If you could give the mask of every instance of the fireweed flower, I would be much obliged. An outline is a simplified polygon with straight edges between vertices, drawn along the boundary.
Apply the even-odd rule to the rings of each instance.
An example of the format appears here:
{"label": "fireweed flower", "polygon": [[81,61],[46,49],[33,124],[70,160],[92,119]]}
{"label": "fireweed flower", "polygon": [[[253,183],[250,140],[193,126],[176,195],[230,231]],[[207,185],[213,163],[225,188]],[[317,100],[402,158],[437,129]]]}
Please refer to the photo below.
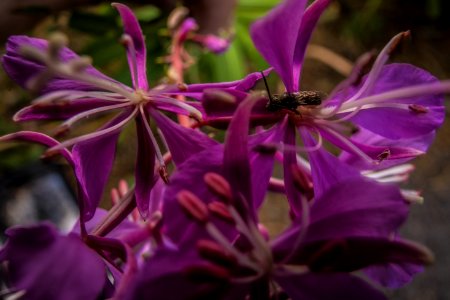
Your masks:
{"label": "fireweed flower", "polygon": [[17,121],[59,119],[65,120],[59,129],[65,131],[81,120],[102,113],[119,111],[118,115],[96,131],[67,140],[49,150],[49,154],[58,151],[62,148],[73,146],[71,151],[75,162],[75,172],[80,179],[82,189],[88,200],[84,218],[91,218],[99,201],[112,166],[117,140],[122,128],[131,121],[135,120],[138,139],[138,146],[135,176],[136,180],[135,193],[137,206],[144,217],[148,214],[148,204],[151,190],[156,181],[154,169],[167,181],[168,176],[161,151],[149,122],[149,118],[155,121],[162,134],[161,138],[168,146],[175,164],[180,163],[193,154],[217,143],[198,131],[180,126],[160,112],[165,111],[201,119],[201,112],[194,106],[174,99],[172,95],[185,95],[199,98],[205,88],[218,86],[233,89],[245,88],[251,85],[261,77],[255,73],[242,80],[226,83],[194,85],[188,88],[184,84],[179,86],[159,86],[151,89],[146,77],[146,49],[143,35],[137,20],[129,8],[121,4],[114,4],[122,18],[125,33],[122,40],[126,48],[133,86],[128,87],[104,75],[92,67],[88,59],[79,56],[64,46],[64,38],[56,37],[48,42],[44,40],[22,36],[15,36],[8,38],[7,53],[3,57],[3,65],[8,75],[25,88],[39,91],[41,95],[29,106],[18,112],[13,119]]}
{"label": "fireweed flower", "polygon": [[[272,241],[261,231],[253,204],[252,194],[259,186],[253,186],[249,177],[250,171],[247,130],[254,99],[249,98],[240,105],[230,125],[224,147],[223,164],[212,173],[212,165],[203,161],[204,154],[216,155],[217,151],[208,151],[193,157],[185,162],[174,176],[166,194],[165,217],[178,221],[175,226],[172,221],[166,225],[167,233],[177,241],[178,249],[161,249],[150,259],[139,275],[127,299],[133,299],[151,296],[155,299],[191,299],[197,297],[221,299],[271,299],[284,294],[293,299],[385,299],[382,293],[351,272],[373,266],[382,266],[389,263],[401,263],[414,266],[429,262],[432,257],[428,250],[411,242],[391,240],[389,236],[403,223],[407,216],[408,206],[395,186],[379,184],[363,177],[355,170],[348,171],[347,176],[329,188],[319,197],[302,202],[302,213],[289,228]],[[322,166],[337,158],[323,150],[315,151],[314,157]],[[327,181],[337,174],[323,174]],[[199,175],[204,178],[204,182],[198,181]],[[180,288],[175,291],[171,287],[175,285]],[[178,232],[181,224],[184,232]]]}
{"label": "fireweed flower", "polygon": [[64,236],[58,233],[55,227],[49,223],[41,223],[41,224],[28,227],[16,227],[8,229],[6,233],[8,239],[5,245],[0,251],[0,262],[6,262],[5,278],[11,286],[10,290],[24,299],[97,299],[107,286],[107,279],[105,269],[105,265],[100,257],[93,250],[88,248],[74,233]]}
{"label": "fireweed flower", "polygon": [[[300,74],[307,45],[318,19],[332,0],[317,0],[304,10],[307,0],[286,0],[263,18],[255,22],[251,28],[251,36],[256,47],[282,79],[286,89],[284,94],[271,96],[266,106],[256,106],[253,112],[253,121],[267,124],[275,121],[280,127],[282,123],[287,123],[280,141],[274,138],[267,141],[276,145],[281,141],[283,145],[275,147],[283,151],[283,161],[285,188],[293,213],[297,216],[301,210],[300,195],[293,182],[292,166],[297,164],[296,146],[296,132],[299,131],[304,143],[307,135],[312,134],[318,137],[316,143],[309,143],[304,150],[309,153],[322,147],[323,138],[364,163],[364,169],[374,169],[387,160],[403,161],[423,154],[435,131],[442,123],[444,118],[443,93],[450,91],[450,82],[440,82],[427,72],[409,64],[397,64],[385,65],[396,46],[408,33],[401,33],[393,38],[379,54],[368,74],[363,77],[361,72],[368,63],[365,56],[358,62],[349,78],[337,87],[326,99],[322,93],[299,90]],[[383,138],[382,143],[366,144],[356,136],[352,140],[349,136],[353,127],[362,128]],[[320,189],[314,188],[317,197],[320,197]],[[415,141],[411,144],[402,144],[405,140]],[[312,169],[317,167],[311,162]],[[218,117],[225,117],[218,112]],[[421,143],[416,141],[423,138]]]}

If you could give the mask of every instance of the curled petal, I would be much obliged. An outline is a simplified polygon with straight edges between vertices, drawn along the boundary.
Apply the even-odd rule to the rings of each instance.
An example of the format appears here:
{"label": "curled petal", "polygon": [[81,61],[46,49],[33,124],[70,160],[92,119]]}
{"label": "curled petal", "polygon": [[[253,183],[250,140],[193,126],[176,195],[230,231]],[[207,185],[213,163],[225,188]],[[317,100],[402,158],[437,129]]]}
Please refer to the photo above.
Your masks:
{"label": "curled petal", "polygon": [[155,120],[162,133],[171,153],[173,159],[176,164],[180,164],[192,156],[204,150],[217,145],[217,142],[210,138],[205,134],[198,130],[184,127],[178,124],[162,114],[156,111],[150,110],[151,115]]}
{"label": "curled petal", "polygon": [[250,28],[250,33],[253,41],[256,47],[269,64],[274,67],[275,71],[279,74],[286,87],[288,93],[297,91],[292,72],[294,55],[297,40],[303,38],[299,35],[299,31],[304,14],[307,1],[303,0],[286,0],[271,11],[268,15],[261,19],[256,21]]}
{"label": "curled petal", "polygon": [[[46,40],[24,36],[11,36],[7,42],[6,53],[2,58],[2,64],[7,74],[15,81],[24,88],[29,80],[43,72],[47,68],[43,63],[32,60],[25,57],[21,54],[21,47],[26,46],[35,48],[41,51],[47,51],[48,43]],[[81,82],[69,79],[59,78],[52,78],[47,84],[41,92],[45,93],[58,90],[82,90],[87,91],[92,90],[96,90],[97,88]],[[59,53],[59,57],[62,62],[67,62],[79,58],[79,56],[69,49],[64,46]],[[116,84],[122,85],[103,74],[91,66],[89,66],[84,70],[89,75],[113,82]]]}
{"label": "curled petal", "polygon": [[130,36],[132,45],[126,45],[127,51],[128,61],[133,80],[133,82],[137,82],[136,89],[141,89],[145,91],[149,89],[146,72],[146,47],[144,37],[140,26],[136,17],[128,6],[118,3],[111,4],[119,11],[123,24],[125,33]]}
{"label": "curled petal", "polygon": [[[115,155],[116,145],[121,129],[120,127],[110,132],[82,142],[75,144],[72,150],[75,164],[75,173],[80,182],[83,191],[87,198],[85,215],[81,217],[86,221],[93,217],[95,211],[101,199],[105,185],[113,164],[113,160]],[[103,129],[111,127],[119,123],[129,117],[130,111],[121,114],[106,125]]]}
{"label": "curled petal", "polygon": [[332,0],[315,0],[306,10],[302,18],[300,27],[295,47],[293,61],[293,90],[295,91],[299,90],[299,83],[301,70],[307,46],[311,37],[313,31],[316,25],[318,20],[322,14],[324,10],[328,7]]}
{"label": "curled petal", "polygon": [[106,282],[105,266],[100,258],[94,251],[90,249],[75,235],[61,236],[52,224],[45,222],[31,227],[16,227],[8,229],[6,233],[9,238],[5,246],[0,252],[0,261],[8,261],[8,279],[16,290],[25,290],[25,299],[98,299]]}
{"label": "curled petal", "polygon": [[303,275],[277,276],[276,280],[292,299],[292,300],[315,299],[325,300],[346,299],[384,300],[387,299],[381,291],[377,290],[368,283],[358,277],[347,274],[336,273],[322,274],[310,273]]}
{"label": "curled petal", "polygon": [[[424,135],[434,131],[442,125],[445,114],[445,110],[443,104],[444,98],[442,94],[443,90],[438,92],[435,89],[439,83],[436,78],[427,72],[419,68],[406,64],[392,64],[386,66],[382,69],[381,74],[375,82],[372,91],[362,98],[348,102],[343,105],[343,109],[347,106],[357,107],[359,103],[365,103],[357,114],[350,119],[356,124],[384,137],[395,140],[406,138],[412,138]],[[420,93],[417,96],[389,98],[380,96],[384,93],[401,89],[414,88],[421,85]],[[360,87],[364,82],[364,78],[361,85],[349,91],[346,90],[335,97],[350,97],[357,92]],[[375,102],[367,101],[363,99],[378,95],[381,97]]]}
{"label": "curled petal", "polygon": [[157,177],[155,177],[155,150],[146,128],[143,122],[148,122],[140,114],[136,119],[136,125],[138,145],[135,172],[135,189],[136,203],[143,218],[146,219],[149,213],[149,208],[151,197],[151,192],[154,185],[156,183]]}

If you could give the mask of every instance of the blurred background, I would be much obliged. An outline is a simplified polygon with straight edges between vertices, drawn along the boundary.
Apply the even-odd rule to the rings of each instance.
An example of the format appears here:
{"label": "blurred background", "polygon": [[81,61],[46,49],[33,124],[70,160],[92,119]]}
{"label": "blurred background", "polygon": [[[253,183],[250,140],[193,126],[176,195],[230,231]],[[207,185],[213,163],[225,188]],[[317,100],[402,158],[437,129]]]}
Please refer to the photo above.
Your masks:
{"label": "blurred background", "polygon": [[[410,30],[413,35],[393,61],[412,63],[431,72],[440,79],[450,78],[450,2],[442,0],[400,0],[392,1],[370,0],[341,0],[335,2],[325,14],[313,36],[313,45],[333,51],[352,62],[363,53],[374,49],[379,51],[392,36],[401,31]],[[123,1],[134,9],[143,28],[148,49],[148,74],[152,87],[165,79],[168,67],[163,58],[167,55],[171,40],[167,27],[167,17],[176,5],[185,5],[199,24],[199,32],[220,35],[234,33],[234,39],[228,51],[220,55],[211,54],[197,44],[187,44],[186,49],[196,61],[185,73],[186,83],[225,81],[238,79],[253,71],[265,69],[267,65],[252,45],[248,32],[249,24],[277,4],[279,0],[241,0],[237,1],[209,0],[164,1],[164,0]],[[66,33],[70,39],[70,48],[80,54],[92,56],[95,67],[111,77],[127,84],[131,83],[124,49],[118,41],[122,33],[122,27],[117,13],[108,2],[96,0],[1,0],[0,5],[0,41],[3,46],[8,36],[16,33],[45,38],[57,30]],[[404,236],[427,245],[435,253],[436,262],[408,286],[395,292],[387,291],[392,299],[408,299],[439,300],[450,299],[449,282],[450,264],[450,126],[448,120],[438,133],[436,140],[427,155],[416,160],[417,169],[411,178],[408,186],[422,191],[426,203],[413,206],[410,219],[402,232]],[[31,223],[41,219],[49,219],[60,225],[61,230],[68,230],[77,213],[74,197],[72,172],[62,160],[43,161],[39,159],[44,150],[39,146],[9,143],[0,145],[0,231],[14,224]],[[33,96],[21,89],[0,70],[0,115],[0,135],[22,130],[37,130],[51,134],[55,124],[34,122],[16,124],[12,122],[12,115],[31,101]],[[311,48],[302,76],[302,87],[306,90],[319,90],[328,92],[345,77],[315,56],[313,51],[321,48]],[[121,135],[116,161],[107,191],[123,178],[132,182],[135,155],[134,128],[129,127]],[[286,201],[276,196],[270,196],[261,213],[263,220],[274,233],[288,225]],[[99,120],[76,128],[80,133],[103,123]],[[269,79],[273,93],[277,87],[277,78],[272,74]],[[108,207],[110,203],[106,192],[102,206]]]}

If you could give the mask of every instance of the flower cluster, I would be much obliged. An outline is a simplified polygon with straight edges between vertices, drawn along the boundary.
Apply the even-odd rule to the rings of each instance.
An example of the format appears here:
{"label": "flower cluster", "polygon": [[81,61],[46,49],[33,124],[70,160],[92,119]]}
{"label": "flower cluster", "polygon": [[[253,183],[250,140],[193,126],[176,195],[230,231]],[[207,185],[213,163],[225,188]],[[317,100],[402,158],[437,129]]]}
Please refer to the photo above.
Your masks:
{"label": "flower cluster", "polygon": [[[44,120],[63,120],[57,131],[57,139],[38,132],[22,131],[0,137],[1,142],[22,140],[47,146],[45,156],[62,155],[74,171],[80,217],[70,234],[61,234],[50,222],[7,229],[8,240],[0,252],[0,260],[6,287],[0,294],[26,299],[372,299],[386,298],[377,286],[396,288],[405,285],[432,260],[432,253],[423,246],[401,238],[397,232],[407,218],[410,205],[423,200],[417,191],[400,188],[397,184],[406,180],[413,168],[407,161],[425,153],[444,118],[443,94],[450,92],[450,81],[440,81],[424,70],[409,64],[387,64],[391,55],[409,32],[403,32],[393,37],[378,55],[364,54],[355,64],[350,76],[329,93],[301,90],[299,82],[307,46],[316,24],[332,0],[317,0],[308,6],[306,0],[285,0],[250,27],[250,34],[255,46],[272,67],[232,82],[185,84],[182,71],[193,61],[182,45],[187,39],[197,42],[214,52],[223,52],[230,41],[218,37],[196,34],[196,21],[179,12],[169,24],[174,39],[168,57],[170,82],[152,87],[147,79],[145,41],[137,19],[127,6],[115,3],[125,28],[121,41],[126,49],[133,86],[127,86],[101,73],[92,66],[89,58],[79,56],[69,49],[64,35],[54,35],[48,41],[25,36],[10,36],[2,63],[7,74],[25,89],[38,93],[38,97],[14,116],[15,121]],[[112,193],[112,207],[108,212],[98,207],[114,161],[119,135],[128,122],[136,126],[137,148],[134,185],[130,188],[123,182]],[[268,191],[284,194],[289,204],[290,227],[273,238],[259,220],[258,212]],[[80,121],[104,113],[113,114],[112,118],[97,130],[65,140],[58,138]],[[271,95],[265,78],[272,72],[278,74],[285,86],[285,93]],[[226,128],[225,141],[221,143],[200,130],[207,126]],[[251,90],[260,78],[266,83],[267,93]],[[282,178],[273,177],[276,163],[282,167]],[[167,166],[172,163],[176,167],[172,173]],[[335,150],[325,147],[325,139]]]}

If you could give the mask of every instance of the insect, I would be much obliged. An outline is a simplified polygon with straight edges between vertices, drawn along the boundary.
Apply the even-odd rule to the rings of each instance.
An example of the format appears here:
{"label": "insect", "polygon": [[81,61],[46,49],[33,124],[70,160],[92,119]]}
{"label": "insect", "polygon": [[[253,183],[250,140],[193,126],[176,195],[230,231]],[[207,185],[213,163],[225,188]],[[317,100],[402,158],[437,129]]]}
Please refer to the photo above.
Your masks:
{"label": "insect", "polygon": [[272,112],[276,112],[284,109],[292,111],[298,114],[297,110],[298,106],[315,106],[320,105],[322,101],[326,96],[323,92],[317,91],[303,91],[292,93],[288,93],[286,92],[280,95],[276,94],[272,96],[269,90],[267,82],[265,76],[261,71],[269,97],[269,101],[266,106],[267,109]]}

